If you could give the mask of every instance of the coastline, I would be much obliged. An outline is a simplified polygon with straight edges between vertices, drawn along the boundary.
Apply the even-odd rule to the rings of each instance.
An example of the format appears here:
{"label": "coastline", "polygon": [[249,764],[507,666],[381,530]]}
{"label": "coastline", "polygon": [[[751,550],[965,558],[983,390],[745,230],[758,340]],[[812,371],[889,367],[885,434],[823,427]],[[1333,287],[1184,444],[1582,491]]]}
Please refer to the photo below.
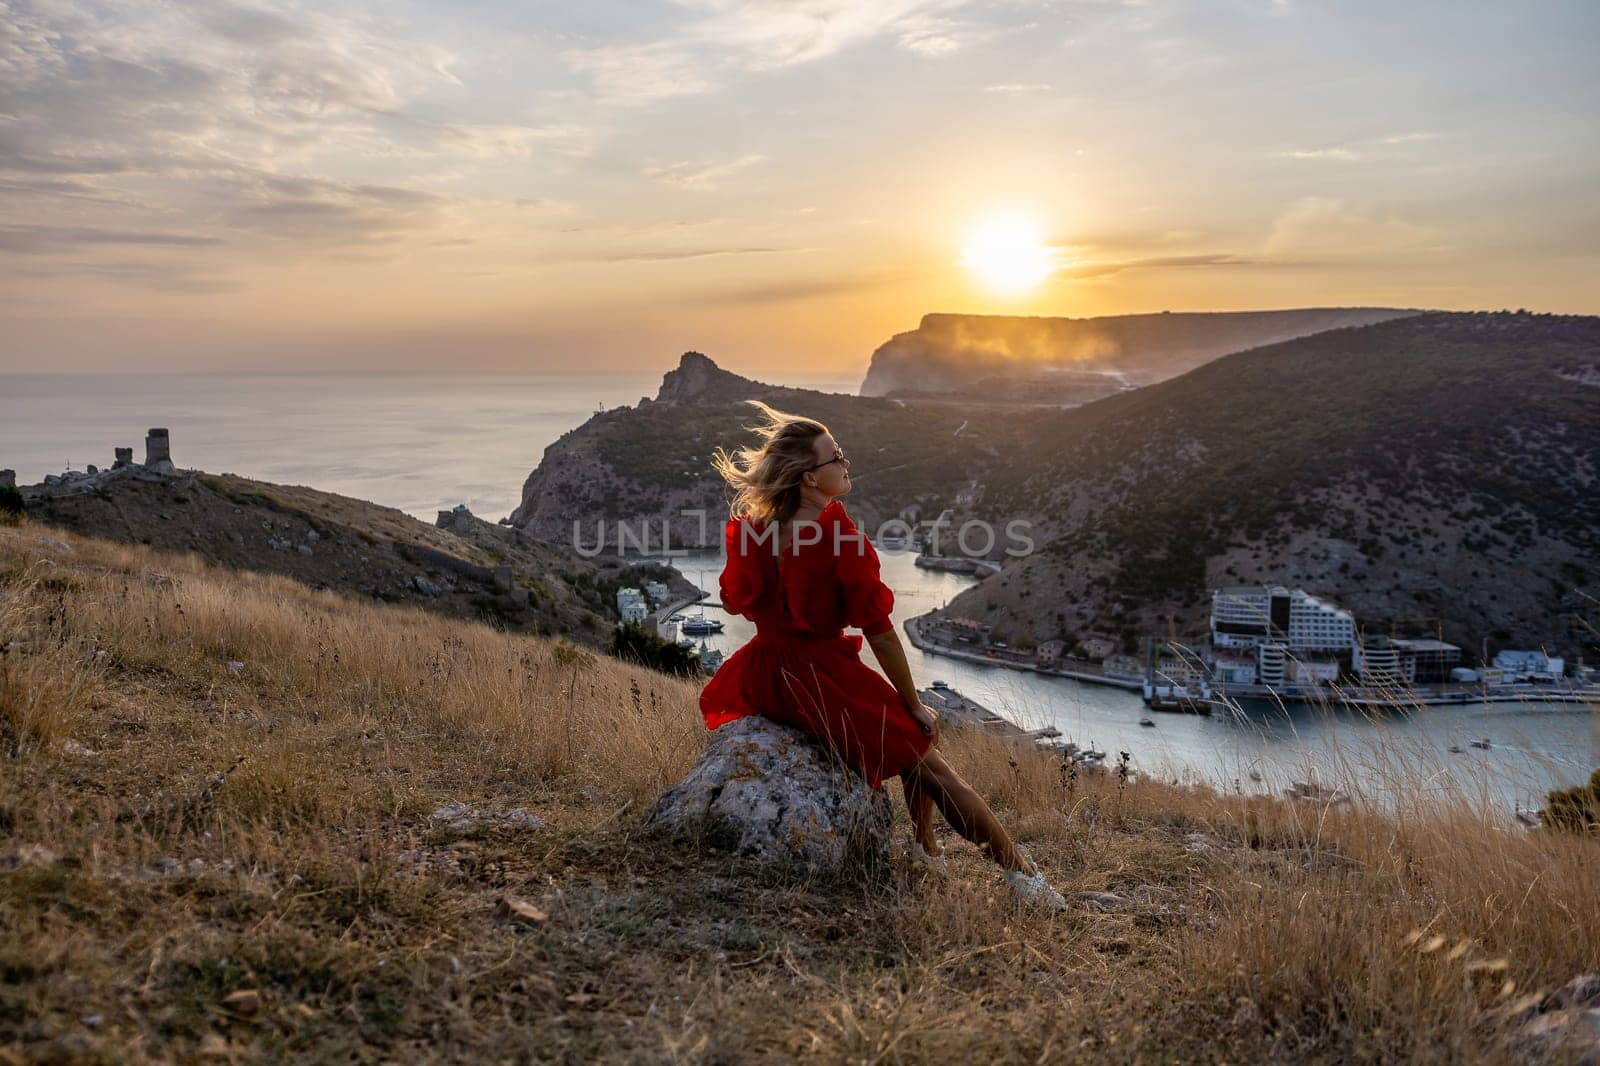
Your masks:
{"label": "coastline", "polygon": [[1057,677],[1132,691],[1142,691],[1142,681],[1137,679],[1114,677],[1080,671],[1054,669],[1030,663],[959,649],[930,640],[921,631],[918,618],[909,618],[903,624],[908,638],[914,647],[930,653],[981,664],[1028,671],[1051,677]]}
{"label": "coastline", "polygon": [[[1403,694],[1370,694],[1352,688],[1304,693],[1295,690],[1277,691],[1265,686],[1212,685],[1213,703],[1229,698],[1315,705],[1332,702],[1353,708],[1394,710],[1420,706],[1469,707],[1492,703],[1600,704],[1600,689],[1513,687],[1499,692],[1485,689],[1452,691],[1411,688]],[[913,646],[928,653],[955,659],[1138,692],[1143,690],[1143,681],[1080,671],[1055,669],[1015,659],[956,648],[929,639],[922,631],[917,617],[905,621],[904,630]]]}

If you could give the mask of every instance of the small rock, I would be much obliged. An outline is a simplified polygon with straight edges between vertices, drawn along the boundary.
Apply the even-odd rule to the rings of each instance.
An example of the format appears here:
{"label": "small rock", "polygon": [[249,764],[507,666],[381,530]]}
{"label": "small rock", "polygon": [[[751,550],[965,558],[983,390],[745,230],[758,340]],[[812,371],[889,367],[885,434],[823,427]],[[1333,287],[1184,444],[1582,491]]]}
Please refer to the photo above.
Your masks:
{"label": "small rock", "polygon": [[240,674],[244,669],[246,664],[242,661],[234,660],[230,660],[225,663],[225,667],[230,674]]}
{"label": "small rock", "polygon": [[179,872],[181,866],[180,861],[173,857],[165,857],[157,862],[155,869],[160,873],[164,875],[173,875]]}
{"label": "small rock", "polygon": [[1128,907],[1132,901],[1128,899],[1110,892],[1088,891],[1082,891],[1071,894],[1073,900],[1087,905],[1090,909],[1103,912],[1112,912],[1122,910]]}
{"label": "small rock", "polygon": [[542,818],[525,808],[518,808],[511,811],[503,817],[506,822],[519,828],[530,831],[537,831],[547,828],[548,823]]}
{"label": "small rock", "polygon": [[314,556],[314,549],[308,544],[302,544],[297,546],[297,552],[304,556]]}
{"label": "small rock", "polygon": [[450,829],[461,830],[471,829],[483,820],[483,813],[459,801],[451,801],[438,808],[429,816],[431,821]]}
{"label": "small rock", "polygon": [[1567,1008],[1542,1014],[1523,1025],[1512,1037],[1513,1047],[1546,1060],[1589,1064],[1600,1063],[1600,1008],[1583,1009]]}
{"label": "small rock", "polygon": [[504,895],[498,900],[497,909],[501,915],[526,924],[542,924],[548,921],[548,915],[532,904],[511,895]]}
{"label": "small rock", "polygon": [[440,596],[444,591],[439,585],[422,575],[415,575],[412,580],[413,587],[421,594],[429,596]]}
{"label": "small rock", "polygon": [[664,793],[647,817],[650,824],[679,836],[701,836],[747,856],[796,864],[815,873],[858,872],[864,865],[887,863],[893,810],[884,792],[872,790],[860,776],[842,766],[807,734],[755,715],[727,724],[713,732],[707,749],[688,775]]}
{"label": "small rock", "polygon": [[1600,1006],[1600,973],[1588,973],[1577,976],[1567,983],[1556,995],[1557,1000],[1565,1007],[1585,1007]]}
{"label": "small rock", "polygon": [[223,1006],[229,1010],[242,1015],[253,1015],[259,1010],[261,1002],[260,992],[255,989],[240,989],[224,997],[222,1001]]}
{"label": "small rock", "polygon": [[62,751],[66,754],[81,757],[94,757],[97,752],[74,739],[68,738],[62,744]]}
{"label": "small rock", "polygon": [[12,869],[24,866],[49,866],[54,864],[58,857],[56,852],[40,844],[25,842],[16,846],[13,850],[0,856],[0,869]]}
{"label": "small rock", "polygon": [[93,1013],[82,1016],[80,1020],[83,1025],[90,1028],[95,1028],[103,1024],[104,1019],[102,1014]]}
{"label": "small rock", "polygon": [[320,534],[314,529],[307,529],[305,536],[305,540],[309,543],[315,543],[320,540]]}

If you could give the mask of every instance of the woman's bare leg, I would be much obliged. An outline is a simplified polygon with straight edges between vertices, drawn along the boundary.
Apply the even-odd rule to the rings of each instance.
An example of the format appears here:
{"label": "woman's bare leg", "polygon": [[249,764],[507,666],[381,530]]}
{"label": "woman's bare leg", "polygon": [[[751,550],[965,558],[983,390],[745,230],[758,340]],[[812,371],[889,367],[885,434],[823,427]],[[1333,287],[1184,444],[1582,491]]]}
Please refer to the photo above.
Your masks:
{"label": "woman's bare leg", "polygon": [[903,790],[912,825],[913,837],[928,855],[938,854],[939,846],[934,831],[933,821],[934,799],[922,786],[916,774],[908,772],[902,775]]}
{"label": "woman's bare leg", "polygon": [[1011,838],[982,798],[972,789],[937,751],[930,751],[919,764],[905,773],[909,795],[913,779],[917,790],[932,799],[951,826],[965,838],[983,847],[995,862],[1007,870],[1016,870],[1031,875],[1035,870],[1020,853]]}

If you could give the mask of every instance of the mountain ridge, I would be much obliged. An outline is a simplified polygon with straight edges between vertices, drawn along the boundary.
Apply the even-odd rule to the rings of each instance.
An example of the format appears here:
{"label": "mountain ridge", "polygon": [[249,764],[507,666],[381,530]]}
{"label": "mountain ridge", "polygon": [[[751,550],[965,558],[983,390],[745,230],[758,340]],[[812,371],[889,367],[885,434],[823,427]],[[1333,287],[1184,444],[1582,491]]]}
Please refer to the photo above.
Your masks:
{"label": "mountain ridge", "polygon": [[[1336,307],[1234,312],[1170,312],[1090,317],[972,315],[936,312],[923,315],[916,330],[897,334],[874,351],[859,392],[864,396],[967,391],[983,380],[1034,377],[1053,369],[1099,372],[1135,386],[1155,383],[1226,354],[1340,327],[1366,325],[1421,312],[1405,309]],[[1082,394],[1068,389],[1064,398],[1083,403]]]}

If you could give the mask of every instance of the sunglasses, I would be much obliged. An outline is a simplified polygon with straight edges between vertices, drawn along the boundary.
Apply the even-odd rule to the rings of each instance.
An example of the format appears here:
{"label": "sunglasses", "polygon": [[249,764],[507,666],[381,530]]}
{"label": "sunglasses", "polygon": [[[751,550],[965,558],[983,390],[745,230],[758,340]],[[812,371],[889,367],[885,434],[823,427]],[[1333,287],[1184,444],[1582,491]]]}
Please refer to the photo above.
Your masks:
{"label": "sunglasses", "polygon": [[842,449],[836,449],[833,457],[808,469],[808,473],[837,462],[843,462],[847,463],[848,461]]}

